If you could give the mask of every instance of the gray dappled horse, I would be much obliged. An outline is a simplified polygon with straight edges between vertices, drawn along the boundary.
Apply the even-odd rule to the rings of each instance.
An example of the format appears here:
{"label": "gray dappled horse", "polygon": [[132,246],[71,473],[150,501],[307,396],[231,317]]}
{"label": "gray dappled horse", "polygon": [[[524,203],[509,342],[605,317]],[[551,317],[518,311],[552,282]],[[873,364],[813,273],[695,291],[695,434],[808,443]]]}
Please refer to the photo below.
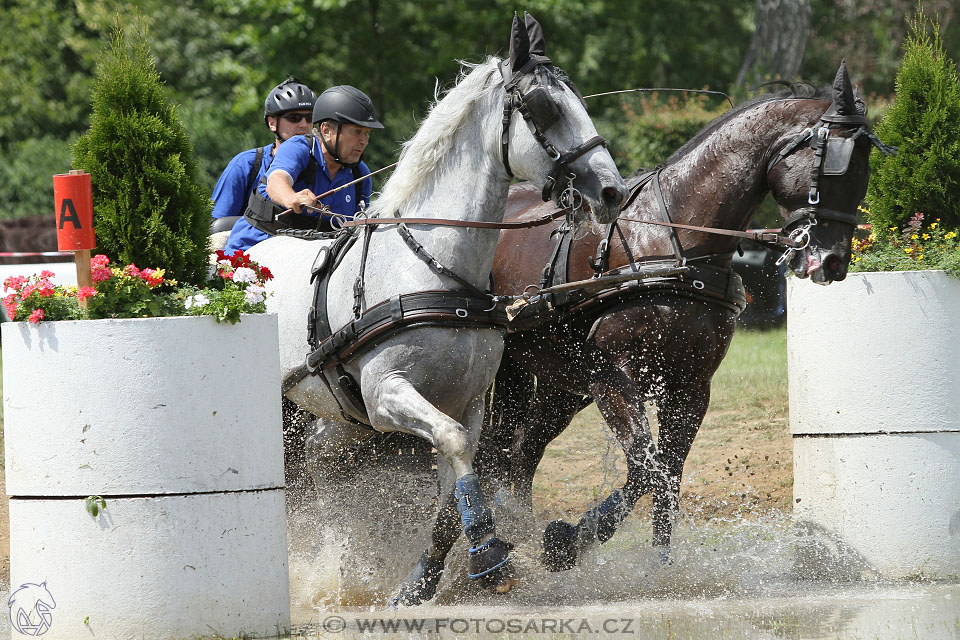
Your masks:
{"label": "gray dappled horse", "polygon": [[[491,58],[469,70],[431,109],[418,132],[404,145],[397,168],[368,212],[371,217],[428,218],[500,223],[512,175],[528,180],[558,203],[564,190],[575,189],[597,222],[613,219],[627,189],[572,84],[545,56],[541,28],[528,14],[524,23],[515,14],[508,63]],[[381,432],[398,431],[422,437],[437,449],[441,514],[456,509],[470,546],[468,575],[504,593],[513,582],[508,570],[508,546],[496,537],[492,514],[482,494],[472,465],[483,416],[484,395],[496,373],[503,347],[504,327],[482,322],[473,326],[408,325],[338,363],[356,383],[372,428]],[[395,225],[379,225],[369,236],[367,250],[354,243],[330,276],[325,310],[334,333],[383,302],[421,291],[467,292],[487,289],[499,230],[410,223],[406,240]],[[267,309],[279,315],[281,372],[286,382],[297,381],[285,394],[300,407],[318,416],[321,433],[308,455],[318,466],[337,457],[341,449],[369,437],[373,431],[344,420],[342,408],[319,375],[303,375],[308,345],[304,327],[315,294],[309,276],[321,245],[330,244],[277,236],[254,246],[249,255],[275,273]],[[414,605],[433,596],[450,545],[433,544],[393,599],[396,604]],[[361,297],[353,295],[365,252]],[[465,321],[478,310],[463,308],[456,311]],[[424,251],[435,259],[432,265],[421,257]],[[438,514],[438,528],[447,518]],[[447,271],[434,270],[439,262]]]}
{"label": "gray dappled horse", "polygon": [[[571,568],[587,546],[608,540],[642,495],[653,492],[653,542],[666,557],[678,501],[683,465],[709,404],[711,380],[732,340],[736,316],[745,303],[739,277],[730,268],[739,238],[691,229],[676,230],[637,222],[671,220],[676,223],[729,230],[745,230],[765,194],[771,193],[783,213],[785,231],[802,244],[784,257],[796,275],[824,285],[845,279],[858,206],[867,189],[870,148],[891,152],[868,129],[865,104],[854,91],[843,63],[829,92],[772,94],[744,104],[717,118],[674,154],[657,173],[629,179],[633,193],[615,225],[572,241],[560,277],[572,281],[663,264],[683,264],[690,270],[681,278],[660,278],[553,301],[558,308],[507,337],[489,428],[485,431],[477,458],[482,477],[496,478],[527,506],[531,505],[533,476],[548,444],[564,430],[577,412],[594,400],[623,449],[628,467],[627,481],[574,524],[556,520],[544,533],[544,561],[553,569]],[[545,264],[557,271],[557,236],[553,227],[504,231],[494,264],[494,280],[500,291],[512,291],[539,280]],[[543,209],[522,186],[510,197],[506,218],[534,216]],[[648,397],[656,400],[659,429],[655,443],[643,404]],[[514,439],[509,457],[502,451]]]}

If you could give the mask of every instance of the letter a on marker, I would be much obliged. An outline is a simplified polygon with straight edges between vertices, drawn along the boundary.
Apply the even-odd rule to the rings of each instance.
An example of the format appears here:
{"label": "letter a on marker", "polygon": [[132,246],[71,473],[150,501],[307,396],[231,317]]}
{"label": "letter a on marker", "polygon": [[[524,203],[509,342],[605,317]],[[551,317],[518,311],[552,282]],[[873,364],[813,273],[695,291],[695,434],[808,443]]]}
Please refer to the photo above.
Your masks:
{"label": "letter a on marker", "polygon": [[73,204],[71,199],[65,198],[62,202],[58,227],[58,229],[63,229],[66,222],[72,222],[74,229],[81,229],[82,227],[79,217]]}

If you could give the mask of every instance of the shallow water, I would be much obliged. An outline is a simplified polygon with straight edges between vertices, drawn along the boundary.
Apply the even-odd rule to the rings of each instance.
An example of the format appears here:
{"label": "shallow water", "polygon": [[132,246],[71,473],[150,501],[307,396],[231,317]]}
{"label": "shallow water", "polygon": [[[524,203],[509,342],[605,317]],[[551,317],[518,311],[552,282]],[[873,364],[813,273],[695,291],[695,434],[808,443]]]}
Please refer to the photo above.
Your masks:
{"label": "shallow water", "polygon": [[577,568],[563,573],[548,573],[539,562],[539,533],[544,525],[500,514],[501,535],[517,544],[513,564],[521,583],[507,595],[487,593],[464,578],[465,558],[462,540],[455,546],[436,597],[421,607],[392,611],[387,604],[393,589],[415,562],[429,537],[430,515],[421,510],[407,527],[394,522],[389,532],[370,532],[368,518],[356,511],[348,518],[341,511],[337,526],[325,528],[304,548],[303,530],[292,525],[291,541],[297,548],[291,557],[294,630],[302,637],[505,637],[534,634],[551,637],[730,638],[863,639],[960,638],[960,582],[884,581],[823,535],[796,527],[789,517],[775,512],[752,520],[716,521],[706,524],[686,520],[679,522],[670,564],[664,566],[650,545],[650,523],[637,519],[628,520],[614,539],[588,553]]}

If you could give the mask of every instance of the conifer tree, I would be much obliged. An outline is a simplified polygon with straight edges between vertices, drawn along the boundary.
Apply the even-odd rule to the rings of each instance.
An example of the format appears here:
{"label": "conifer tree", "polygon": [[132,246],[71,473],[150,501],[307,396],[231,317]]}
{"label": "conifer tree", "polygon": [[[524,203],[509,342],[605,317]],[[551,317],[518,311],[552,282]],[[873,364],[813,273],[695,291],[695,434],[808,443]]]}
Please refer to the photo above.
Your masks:
{"label": "conifer tree", "polygon": [[92,113],[89,130],[79,138],[73,149],[75,168],[91,173],[94,207],[94,222],[99,252],[119,263],[166,269],[168,278],[200,285],[206,277],[207,242],[211,205],[208,195],[198,181],[191,143],[173,105],[168,100],[141,27],[137,29],[134,42],[127,44],[121,23],[117,18],[109,47],[98,67],[92,94]]}
{"label": "conifer tree", "polygon": [[910,24],[910,30],[904,45],[904,54],[896,80],[896,99],[876,129],[876,133],[884,142],[899,147],[898,155],[886,156],[875,150],[871,157],[872,174],[868,188],[869,220],[879,229],[894,227],[902,230],[917,212],[924,213],[924,223],[928,224],[939,218],[946,228],[960,228],[960,79],[955,64],[945,55],[938,24],[933,24],[919,12]]}

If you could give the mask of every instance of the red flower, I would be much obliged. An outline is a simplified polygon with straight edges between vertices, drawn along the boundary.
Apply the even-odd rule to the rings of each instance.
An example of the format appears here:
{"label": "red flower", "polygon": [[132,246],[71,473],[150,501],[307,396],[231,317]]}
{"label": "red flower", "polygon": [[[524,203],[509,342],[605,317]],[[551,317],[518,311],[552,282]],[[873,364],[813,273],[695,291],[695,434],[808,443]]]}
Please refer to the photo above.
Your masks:
{"label": "red flower", "polygon": [[51,278],[55,276],[55,273],[51,271],[47,270],[43,270],[40,274],[41,278]]}
{"label": "red flower", "polygon": [[96,295],[96,289],[93,287],[85,287],[80,288],[77,292],[77,298],[81,301],[85,300],[92,297]]}
{"label": "red flower", "polygon": [[125,267],[123,271],[127,275],[131,277],[139,277],[140,271],[135,264],[131,263]]}
{"label": "red flower", "polygon": [[38,288],[36,284],[26,284],[20,292],[21,298],[27,298]]}
{"label": "red flower", "polygon": [[265,281],[273,279],[274,276],[268,268],[260,266],[258,270],[260,278]]}
{"label": "red flower", "polygon": [[155,270],[150,268],[141,269],[139,276],[151,287],[155,287],[159,285],[163,282],[163,270]]}
{"label": "red flower", "polygon": [[107,267],[109,263],[109,259],[104,254],[98,254],[91,258],[91,268],[93,269]]}
{"label": "red flower", "polygon": [[55,287],[47,280],[41,280],[38,284],[37,288],[41,297],[49,297],[53,295],[55,291]]}
{"label": "red flower", "polygon": [[44,310],[40,308],[36,308],[30,315],[28,319],[30,323],[37,324],[43,319],[44,315]]}
{"label": "red flower", "polygon": [[91,276],[93,282],[103,282],[108,280],[113,276],[112,271],[107,267],[98,267],[93,270]]}

